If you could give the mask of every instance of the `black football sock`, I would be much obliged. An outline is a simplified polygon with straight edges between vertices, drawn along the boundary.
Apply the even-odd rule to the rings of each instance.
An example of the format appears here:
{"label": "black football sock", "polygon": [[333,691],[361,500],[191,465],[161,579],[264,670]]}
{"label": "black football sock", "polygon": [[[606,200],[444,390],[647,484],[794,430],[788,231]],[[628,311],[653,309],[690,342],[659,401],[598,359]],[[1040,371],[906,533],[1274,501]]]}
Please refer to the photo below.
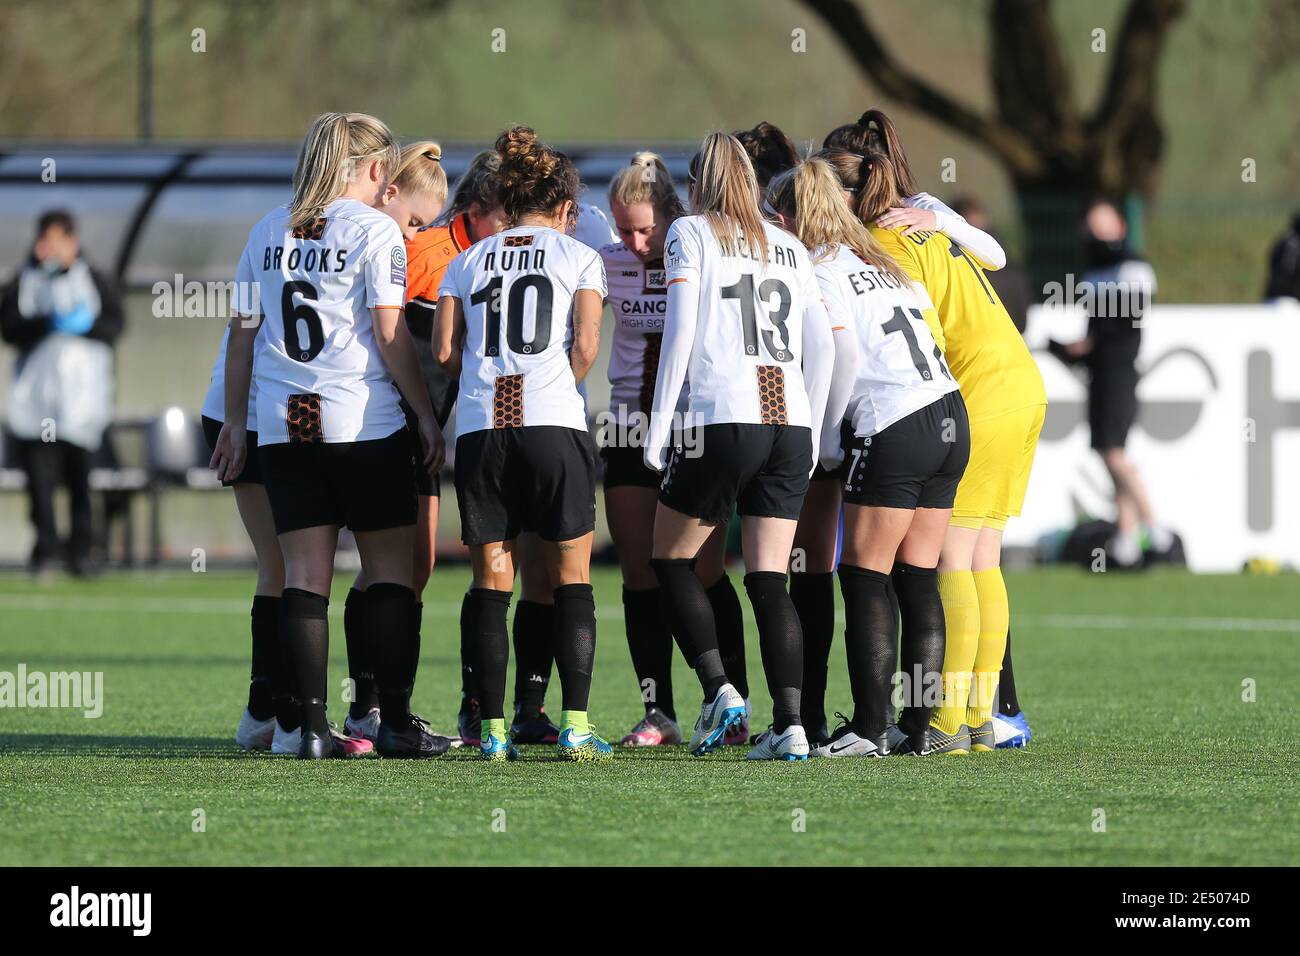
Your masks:
{"label": "black football sock", "polygon": [[659,581],[672,633],[687,662],[697,673],[706,701],[711,700],[728,680],[719,651],[713,610],[703,586],[694,573],[694,559],[651,559],[651,565]]}
{"label": "black football sock", "polygon": [[656,707],[675,720],[671,671],[673,648],[673,636],[664,610],[663,595],[660,588],[635,590],[624,587],[622,593],[625,626],[630,654],[645,709]]}
{"label": "black football sock", "polygon": [[255,595],[251,606],[251,628],[252,644],[250,681],[247,708],[253,719],[266,720],[275,715],[274,691],[277,684],[276,675],[279,665],[279,629],[280,597]]}
{"label": "black football sock", "polygon": [[892,716],[892,685],[897,666],[898,626],[890,596],[890,577],[880,572],[840,563],[839,573],[846,615],[845,640],[849,674],[854,703],[853,730],[860,736],[876,742],[883,735]]}
{"label": "black football sock", "polygon": [[480,588],[471,588],[462,606],[461,632],[463,646],[469,647],[469,661],[476,676],[476,690],[483,720],[504,719],[506,689],[510,639],[507,623],[507,615],[513,592]]}
{"label": "black football sock", "polygon": [[935,568],[924,568],[896,562],[891,577],[901,615],[901,670],[904,676],[904,706],[898,720],[899,729],[910,735],[921,733],[929,726],[934,707],[941,701],[943,664],[946,641],[946,627]]}
{"label": "black football sock", "polygon": [[1015,715],[1022,710],[1018,700],[1012,665],[1011,634],[1008,627],[1006,648],[1004,654],[1003,664],[998,686],[998,709],[1000,714],[1010,717]]}
{"label": "black football sock", "polygon": [[355,719],[362,719],[372,707],[379,707],[378,692],[375,676],[374,646],[370,634],[366,632],[362,607],[366,598],[366,592],[351,588],[345,600],[344,617],[345,643],[347,652],[349,675],[353,683],[353,698],[349,707],[350,716]]}
{"label": "black football sock", "polygon": [[803,658],[802,635],[798,617],[786,586],[785,572],[762,571],[745,574],[744,583],[753,607],[759,634],[761,655],[770,695],[773,701],[773,728],[778,734],[800,721]]}
{"label": "black football sock", "polygon": [[740,599],[725,571],[721,578],[706,590],[714,615],[719,651],[728,680],[745,699],[749,697],[745,649],[744,619]]}
{"label": "black football sock", "polygon": [[328,599],[321,595],[297,588],[287,588],[282,592],[280,634],[285,647],[296,699],[301,709],[301,726],[305,732],[327,735],[329,730],[326,715],[328,672]]}
{"label": "black football sock", "polygon": [[826,723],[825,708],[825,697],[828,674],[828,664],[833,640],[834,622],[834,574],[830,572],[821,573],[800,572],[791,574],[789,592],[800,621],[804,642],[803,683],[801,701],[803,727],[814,733]]}
{"label": "black football sock", "polygon": [[591,584],[575,583],[557,587],[554,592],[554,609],[557,635],[556,646],[556,663],[562,687],[562,708],[566,711],[587,712],[596,643],[596,626],[593,590]]}
{"label": "black football sock", "polygon": [[423,604],[416,596],[412,606],[411,617],[411,637],[409,647],[409,669],[412,676],[412,687],[418,674],[421,650],[421,635],[423,612]]}
{"label": "black football sock", "polygon": [[471,599],[468,592],[463,599],[460,620],[461,624],[460,647],[462,710],[467,700],[472,699],[476,700],[480,697],[478,676],[475,671],[475,649],[465,628],[465,624],[468,619],[469,607]]}
{"label": "black football sock", "polygon": [[405,727],[409,722],[409,704],[415,676],[416,659],[412,651],[413,624],[415,596],[411,588],[392,582],[371,584],[361,605],[362,617],[362,630],[374,651],[375,674],[382,722],[393,727]]}
{"label": "black football sock", "polygon": [[514,698],[517,714],[525,718],[535,717],[542,710],[556,652],[557,629],[555,605],[521,599],[516,606],[512,627],[515,662]]}

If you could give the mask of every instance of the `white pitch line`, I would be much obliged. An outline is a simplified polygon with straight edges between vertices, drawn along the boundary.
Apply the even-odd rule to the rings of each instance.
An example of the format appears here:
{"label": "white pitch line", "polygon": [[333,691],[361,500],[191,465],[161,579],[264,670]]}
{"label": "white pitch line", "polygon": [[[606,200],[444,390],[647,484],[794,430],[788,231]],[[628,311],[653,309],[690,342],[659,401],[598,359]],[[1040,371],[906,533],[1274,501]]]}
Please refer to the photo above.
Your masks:
{"label": "white pitch line", "polygon": [[[64,597],[49,595],[0,594],[0,610],[83,613],[110,612],[215,615],[248,614],[249,599],[238,598],[88,596]],[[1300,633],[1300,619],[1183,617],[1120,615],[1014,615],[1015,626],[1043,630],[1115,630],[1148,629],[1169,631],[1254,632]],[[426,615],[454,618],[460,616],[459,602],[425,602]],[[620,621],[624,618],[620,608],[606,607],[597,609],[598,620]],[[342,614],[342,599],[331,603],[331,612]],[[842,614],[836,617],[842,624]]]}

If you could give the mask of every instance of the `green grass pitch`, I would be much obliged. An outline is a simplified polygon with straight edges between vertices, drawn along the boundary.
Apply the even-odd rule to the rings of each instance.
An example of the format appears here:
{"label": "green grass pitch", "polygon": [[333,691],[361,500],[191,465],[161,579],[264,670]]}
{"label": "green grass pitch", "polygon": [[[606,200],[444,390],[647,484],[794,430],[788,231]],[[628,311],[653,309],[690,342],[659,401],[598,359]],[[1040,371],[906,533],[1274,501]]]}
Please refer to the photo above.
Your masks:
{"label": "green grass pitch", "polygon": [[[1053,570],[1009,573],[1018,682],[1036,737],[1028,751],[914,760],[747,764],[742,747],[697,760],[680,748],[620,753],[609,766],[560,764],[546,748],[527,748],[518,764],[487,765],[465,751],[431,762],[364,760],[315,764],[238,752],[229,741],[247,689],[249,573],[164,572],[37,586],[18,576],[0,577],[0,671],[103,671],[105,708],[98,720],[67,709],[0,709],[0,864],[283,864],[974,864],[1294,864],[1300,861],[1300,810],[1295,799],[1294,707],[1300,671],[1296,578],[1196,577],[1171,570],[1138,577]],[[415,705],[442,730],[453,727],[457,693],[457,613],[468,571],[451,566],[437,571],[426,595],[423,658]],[[618,572],[601,568],[596,575],[600,638],[591,711],[600,732],[616,741],[641,710],[622,630]],[[343,717],[336,692],[346,674],[340,611],[348,583],[338,579],[333,607],[332,715]],[[771,714],[751,619],[749,658],[756,725]],[[828,708],[849,710],[842,641],[836,636]],[[696,712],[699,686],[679,659],[675,680],[678,708],[688,722]],[[551,710],[558,713],[558,681],[552,681]]]}

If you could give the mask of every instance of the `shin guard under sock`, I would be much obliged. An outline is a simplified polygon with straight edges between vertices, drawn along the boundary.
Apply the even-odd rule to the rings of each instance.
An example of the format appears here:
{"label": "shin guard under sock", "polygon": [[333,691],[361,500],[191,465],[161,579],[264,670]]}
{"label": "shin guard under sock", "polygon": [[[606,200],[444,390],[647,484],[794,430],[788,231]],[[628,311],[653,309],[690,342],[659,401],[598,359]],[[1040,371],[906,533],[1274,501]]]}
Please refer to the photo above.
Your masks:
{"label": "shin guard under sock", "polygon": [[893,588],[900,609],[901,625],[901,670],[903,677],[903,707],[898,719],[899,728],[909,736],[922,733],[929,725],[935,708],[940,703],[942,695],[942,672],[946,638],[946,627],[943,606],[940,598],[937,570],[896,562],[891,577]]}
{"label": "shin guard under sock", "polygon": [[629,650],[642,699],[646,708],[657,707],[670,717],[675,717],[672,683],[673,636],[664,607],[664,598],[660,588],[635,590],[624,587],[622,592],[625,625]]}
{"label": "shin guard under sock", "polygon": [[713,611],[719,652],[727,679],[744,699],[749,697],[745,648],[744,618],[740,600],[728,575],[724,572],[721,578],[705,590]]}
{"label": "shin guard under sock", "polygon": [[247,708],[253,719],[264,720],[276,715],[274,695],[283,682],[277,673],[280,661],[279,632],[280,598],[276,596],[255,595],[251,606],[251,631],[252,643],[250,681]]}
{"label": "shin guard under sock", "polygon": [[564,711],[584,713],[588,710],[588,704],[596,643],[596,625],[593,589],[589,583],[576,583],[559,586],[554,592],[554,606],[557,636],[556,645],[556,664],[562,687],[562,707]]}
{"label": "shin guard under sock", "polygon": [[362,634],[374,650],[375,674],[382,723],[403,728],[409,721],[409,703],[414,682],[417,659],[413,650],[415,595],[411,588],[392,582],[380,582],[369,586],[361,610]]}
{"label": "shin guard under sock", "polygon": [[697,673],[706,701],[712,699],[727,680],[718,647],[715,618],[706,591],[694,572],[695,559],[651,559],[651,565],[660,583],[672,632],[687,662]]}
{"label": "shin guard under sock", "polygon": [[833,641],[834,623],[834,573],[797,572],[790,575],[790,596],[799,618],[803,635],[804,658],[801,700],[803,726],[810,732],[816,733],[826,721],[825,700],[829,658]]}
{"label": "shin guard under sock", "polygon": [[513,592],[480,588],[471,588],[462,606],[461,628],[463,645],[469,648],[469,659],[476,675],[482,719],[504,719],[505,699],[510,640],[507,625],[507,615]]}
{"label": "shin guard under sock", "polygon": [[515,661],[514,704],[519,714],[528,717],[534,716],[541,711],[549,682],[556,651],[557,629],[555,605],[521,599],[516,605],[512,626],[512,632]]}
{"label": "shin guard under sock", "polygon": [[761,655],[768,686],[773,702],[773,728],[777,734],[800,722],[800,716],[803,658],[802,635],[797,614],[786,587],[785,572],[760,571],[745,574],[744,584],[754,610],[759,633]]}
{"label": "shin guard under sock", "polygon": [[858,735],[874,742],[880,741],[893,716],[892,692],[894,676],[897,670],[897,623],[890,594],[890,577],[882,572],[842,563],[838,568],[845,605],[845,647],[854,702],[853,730]]}
{"label": "shin guard under sock", "polygon": [[971,571],[938,572],[938,585],[944,613],[946,638],[943,668],[943,700],[931,723],[942,732],[951,735],[956,734],[965,720],[970,690],[971,676],[979,641],[980,623],[979,598]]}
{"label": "shin guard under sock", "polygon": [[979,601],[980,627],[978,645],[973,667],[971,700],[966,719],[967,724],[973,728],[981,725],[992,717],[1000,671],[1006,649],[1005,645],[1009,624],[1009,603],[1001,569],[997,566],[972,573]]}
{"label": "shin guard under sock", "polygon": [[326,710],[328,674],[328,599],[322,595],[296,588],[287,588],[282,592],[280,633],[290,671],[294,695],[299,706],[303,731],[325,736],[329,731]]}

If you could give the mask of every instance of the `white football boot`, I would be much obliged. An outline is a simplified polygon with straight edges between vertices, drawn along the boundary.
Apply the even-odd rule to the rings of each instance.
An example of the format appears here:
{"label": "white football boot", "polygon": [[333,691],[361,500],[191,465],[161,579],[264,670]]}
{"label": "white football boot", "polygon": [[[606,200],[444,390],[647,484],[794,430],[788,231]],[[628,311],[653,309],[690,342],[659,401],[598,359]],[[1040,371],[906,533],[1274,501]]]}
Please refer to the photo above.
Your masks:
{"label": "white football boot", "polygon": [[271,753],[277,755],[290,755],[297,756],[301,746],[301,727],[291,731],[285,731],[277,721],[275,725],[271,748]]}
{"label": "white football boot", "polygon": [[848,723],[844,723],[826,741],[811,750],[811,756],[835,758],[862,757],[880,758],[885,756],[887,752],[880,750],[876,743],[857,734]]}
{"label": "white football boot", "polygon": [[377,739],[379,730],[381,714],[379,708],[371,708],[363,718],[353,719],[350,714],[345,721],[344,730],[347,736],[356,737],[368,740],[373,744]]}
{"label": "white football boot", "polygon": [[243,712],[234,738],[237,745],[245,751],[265,751],[271,748],[276,723],[274,716],[265,720],[258,720],[245,708]]}
{"label": "white football boot", "polygon": [[799,725],[791,725],[779,734],[774,730],[769,730],[758,737],[755,746],[747,755],[747,759],[758,760],[804,761],[808,759],[810,751],[804,728]]}
{"label": "white football boot", "polygon": [[720,687],[712,701],[706,701],[703,705],[690,742],[690,752],[696,756],[701,756],[710,752],[720,745],[728,729],[735,723],[745,718],[746,708],[744,699],[730,683],[725,683]]}

